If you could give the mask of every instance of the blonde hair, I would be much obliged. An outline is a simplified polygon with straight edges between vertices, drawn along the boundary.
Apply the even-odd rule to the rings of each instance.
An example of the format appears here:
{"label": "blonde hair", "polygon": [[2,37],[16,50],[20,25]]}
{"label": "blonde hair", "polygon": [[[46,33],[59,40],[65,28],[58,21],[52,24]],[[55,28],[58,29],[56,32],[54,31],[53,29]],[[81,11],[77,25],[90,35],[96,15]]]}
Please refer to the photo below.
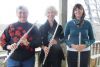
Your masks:
{"label": "blonde hair", "polygon": [[48,12],[50,11],[54,13],[56,15],[57,15],[57,11],[55,7],[53,6],[49,6],[46,10],[45,14],[47,17]]}

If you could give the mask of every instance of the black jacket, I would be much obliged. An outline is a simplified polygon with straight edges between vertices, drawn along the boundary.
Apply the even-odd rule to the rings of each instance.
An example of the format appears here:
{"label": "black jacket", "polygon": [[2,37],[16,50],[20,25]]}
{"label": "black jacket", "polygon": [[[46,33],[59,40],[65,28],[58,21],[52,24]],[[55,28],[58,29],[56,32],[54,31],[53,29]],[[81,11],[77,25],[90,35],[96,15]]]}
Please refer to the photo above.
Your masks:
{"label": "black jacket", "polygon": [[[61,47],[60,48],[60,43],[63,39],[64,37],[63,29],[61,25],[59,25],[57,30],[56,33],[55,37],[53,38],[57,40],[57,45],[53,45],[50,49],[50,51],[47,58],[49,62],[50,61],[55,61],[59,60],[64,59],[64,55]],[[52,29],[50,26],[48,20],[47,20],[45,24],[40,27],[41,37],[42,42],[41,40],[42,44],[42,45],[47,46],[48,46],[49,42],[53,35],[57,26],[57,22],[54,20],[53,24],[54,22]],[[44,53],[42,49],[40,56],[40,59],[41,63],[44,57]]]}

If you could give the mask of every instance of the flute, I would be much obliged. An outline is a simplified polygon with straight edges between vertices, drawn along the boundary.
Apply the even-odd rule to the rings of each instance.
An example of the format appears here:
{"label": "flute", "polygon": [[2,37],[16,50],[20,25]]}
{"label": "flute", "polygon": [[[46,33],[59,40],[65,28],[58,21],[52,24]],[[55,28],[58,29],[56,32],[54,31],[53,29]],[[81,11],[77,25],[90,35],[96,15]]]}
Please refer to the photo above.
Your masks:
{"label": "flute", "polygon": [[[80,67],[80,52],[78,52],[78,62],[77,65],[78,63],[77,67]],[[79,32],[79,45],[81,45],[81,32]]]}
{"label": "flute", "polygon": [[[59,24],[57,24],[56,28],[52,37],[51,40],[53,40],[56,34]],[[46,56],[45,56],[42,64],[43,66],[48,55]],[[51,46],[53,45],[49,44],[48,46],[48,50],[50,50]],[[48,52],[49,54],[49,51]]]}
{"label": "flute", "polygon": [[[34,24],[33,26],[32,24],[32,27],[23,35],[17,43],[17,46],[19,46],[23,38],[28,34],[30,34],[28,33],[32,30],[35,24]],[[14,52],[17,48],[10,51],[12,52],[8,53],[10,54],[8,55],[7,56],[3,62],[4,64]],[[34,22],[36,23],[38,21]]]}

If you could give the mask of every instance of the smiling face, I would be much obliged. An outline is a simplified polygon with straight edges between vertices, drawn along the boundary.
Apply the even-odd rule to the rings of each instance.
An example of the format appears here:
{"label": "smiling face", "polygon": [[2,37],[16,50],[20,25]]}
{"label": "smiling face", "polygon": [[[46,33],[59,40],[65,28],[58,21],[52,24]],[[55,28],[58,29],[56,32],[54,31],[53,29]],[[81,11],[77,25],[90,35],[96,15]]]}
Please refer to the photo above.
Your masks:
{"label": "smiling face", "polygon": [[57,14],[57,10],[52,6],[51,6],[47,8],[46,13],[47,18],[50,24],[51,23],[53,22],[55,17]]}
{"label": "smiling face", "polygon": [[23,7],[18,9],[17,9],[16,13],[18,17],[19,21],[23,23],[27,21],[28,13],[27,9]]}
{"label": "smiling face", "polygon": [[49,21],[53,21],[55,17],[55,12],[52,11],[48,11],[47,16]]}
{"label": "smiling face", "polygon": [[83,9],[76,8],[74,11],[74,16],[75,14],[76,19],[80,20],[83,14]]}
{"label": "smiling face", "polygon": [[85,15],[85,12],[83,6],[80,4],[76,4],[73,9],[72,18],[73,19],[81,20],[84,19]]}

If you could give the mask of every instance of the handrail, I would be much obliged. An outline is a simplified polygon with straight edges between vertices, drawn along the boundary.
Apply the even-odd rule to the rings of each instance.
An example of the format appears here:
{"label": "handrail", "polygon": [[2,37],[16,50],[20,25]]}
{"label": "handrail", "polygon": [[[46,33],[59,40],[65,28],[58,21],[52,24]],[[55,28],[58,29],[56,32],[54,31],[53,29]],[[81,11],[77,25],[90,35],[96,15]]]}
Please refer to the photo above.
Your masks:
{"label": "handrail", "polygon": [[[99,67],[100,64],[100,41],[95,41],[95,43],[91,46],[91,55],[90,58],[91,58],[91,60],[93,60],[93,63],[91,63],[91,67]],[[92,61],[91,61],[92,62]],[[93,64],[94,64],[94,65]],[[93,66],[92,65],[93,65]]]}

